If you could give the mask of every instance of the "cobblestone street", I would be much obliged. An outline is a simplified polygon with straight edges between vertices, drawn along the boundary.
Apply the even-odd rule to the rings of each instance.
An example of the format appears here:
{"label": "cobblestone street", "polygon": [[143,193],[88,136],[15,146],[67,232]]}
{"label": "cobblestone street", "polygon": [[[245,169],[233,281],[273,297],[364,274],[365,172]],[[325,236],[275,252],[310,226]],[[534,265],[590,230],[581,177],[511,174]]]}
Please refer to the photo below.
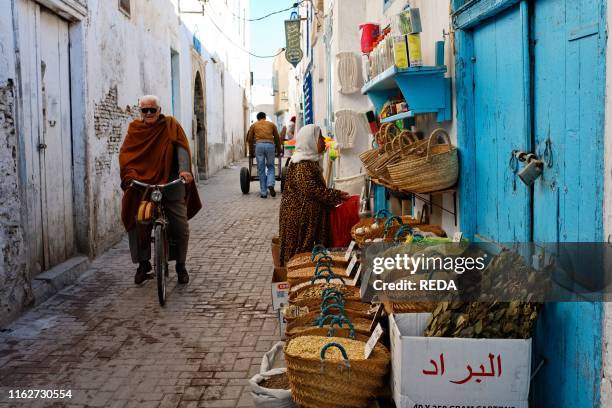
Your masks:
{"label": "cobblestone street", "polygon": [[88,271],[76,285],[66,288],[46,302],[27,312],[0,333],[0,406],[49,406],[50,400],[8,400],[8,390],[43,389],[72,390],[72,399],[54,403],[59,406],[166,407],[244,407],[252,406],[247,380],[258,371],[262,356],[278,339],[277,318],[270,304],[270,281],[271,271],[270,238],[277,232],[279,198],[262,200],[257,193],[258,185],[253,181],[250,195],[242,196],[239,185],[239,167],[221,171],[200,188],[204,207],[190,223],[191,237],[187,266],[192,280],[186,287],[178,287],[172,263],[166,308],[158,305],[155,281],[151,279],[139,288],[132,283],[135,267],[131,263],[126,239],[95,260]]}

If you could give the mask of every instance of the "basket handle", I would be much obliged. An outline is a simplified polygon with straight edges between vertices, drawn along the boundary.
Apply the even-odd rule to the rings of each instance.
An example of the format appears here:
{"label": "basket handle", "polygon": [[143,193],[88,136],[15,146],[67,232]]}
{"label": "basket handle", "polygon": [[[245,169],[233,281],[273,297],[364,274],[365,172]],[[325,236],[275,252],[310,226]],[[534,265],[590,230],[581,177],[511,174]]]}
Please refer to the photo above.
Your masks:
{"label": "basket handle", "polygon": [[317,253],[318,258],[316,258],[317,264],[320,263],[333,263],[333,259],[330,255],[326,254],[319,253],[318,255]]}
{"label": "basket handle", "polygon": [[408,233],[409,234],[414,235],[414,232],[412,228],[408,225],[402,225],[396,233],[394,238],[396,242],[401,238],[402,234]]}
{"label": "basket handle", "polygon": [[385,223],[383,235],[385,237],[387,236],[389,229],[393,224],[393,221],[397,221],[401,228],[404,224],[401,218],[402,217],[396,216],[392,216],[394,217],[389,218]]}
{"label": "basket handle", "polygon": [[315,276],[319,276],[323,271],[327,271],[326,270],[331,272],[331,264],[330,264],[326,262],[320,263],[318,262],[315,267],[314,277]]}
{"label": "basket handle", "polygon": [[384,218],[387,218],[392,216],[392,214],[388,209],[384,208],[385,209],[381,209],[376,212],[374,218],[376,220]]}
{"label": "basket handle", "polygon": [[[343,283],[341,284],[346,284],[344,279],[338,275],[334,274],[332,270],[328,268],[326,268],[319,272],[319,273],[314,275],[311,280],[311,284],[314,284],[317,279],[325,279],[327,283],[334,279],[338,279]],[[325,272],[327,272],[327,276],[323,276]]]}
{"label": "basket handle", "polygon": [[333,300],[334,301],[338,304],[344,304],[344,298],[342,294],[337,294],[333,293],[335,294],[329,294],[323,298],[322,302],[321,303],[321,307],[325,307],[326,303]]}
{"label": "basket handle", "polygon": [[[342,323],[343,322],[338,319],[333,319],[330,325],[328,332],[328,337],[332,337],[333,336],[334,326],[338,325],[341,329],[342,327]],[[341,316],[346,318],[345,319],[349,326],[349,337],[352,339],[356,338],[355,337],[355,331],[354,327],[348,318],[344,315]]]}
{"label": "basket handle", "polygon": [[325,356],[328,349],[332,347],[338,348],[340,351],[344,359],[348,364],[348,356],[346,351],[342,345],[338,343],[334,342],[330,342],[322,347],[320,353],[320,357],[321,361],[325,360]]}
{"label": "basket handle", "polygon": [[443,136],[447,144],[451,144],[450,138],[447,131],[445,129],[441,128],[435,128],[437,129],[433,130],[429,137],[426,160],[429,161],[430,159],[430,152],[432,140],[436,139],[435,137],[438,133],[442,133]]}
{"label": "basket handle", "polygon": [[345,305],[338,303],[334,303],[324,306],[321,306],[321,314],[323,315],[327,315],[330,309],[336,309],[342,313],[343,315],[345,311],[344,306]]}
{"label": "basket handle", "polygon": [[311,261],[314,261],[316,255],[321,253],[326,254],[328,253],[327,248],[320,244],[318,244],[314,246],[312,251],[311,254]]}
{"label": "basket handle", "polygon": [[336,295],[341,297],[344,298],[344,294],[339,290],[335,288],[331,287],[323,290],[322,295],[324,301],[328,296],[331,296]]}

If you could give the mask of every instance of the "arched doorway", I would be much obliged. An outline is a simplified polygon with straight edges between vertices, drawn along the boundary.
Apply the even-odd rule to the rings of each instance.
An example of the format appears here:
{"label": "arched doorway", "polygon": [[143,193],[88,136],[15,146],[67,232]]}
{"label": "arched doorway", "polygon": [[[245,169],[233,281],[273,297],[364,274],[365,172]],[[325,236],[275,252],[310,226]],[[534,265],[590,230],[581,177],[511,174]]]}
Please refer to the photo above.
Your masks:
{"label": "arched doorway", "polygon": [[200,72],[197,72],[195,77],[194,94],[194,113],[194,127],[197,150],[197,172],[200,179],[208,179],[207,141],[206,138],[205,113],[205,98],[203,84]]}

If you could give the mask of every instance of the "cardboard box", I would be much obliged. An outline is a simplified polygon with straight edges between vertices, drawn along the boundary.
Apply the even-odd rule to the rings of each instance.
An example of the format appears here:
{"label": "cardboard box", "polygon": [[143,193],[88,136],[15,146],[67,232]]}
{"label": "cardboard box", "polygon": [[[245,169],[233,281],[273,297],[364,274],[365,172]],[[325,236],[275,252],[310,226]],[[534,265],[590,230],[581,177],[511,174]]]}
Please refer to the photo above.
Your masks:
{"label": "cardboard box", "polygon": [[290,286],[287,280],[287,269],[283,267],[275,267],[273,271],[272,284],[271,282],[272,303],[273,309],[277,310],[288,305],[288,295]]}
{"label": "cardboard box", "polygon": [[517,408],[527,408],[531,371],[531,339],[479,339],[420,337],[426,327],[430,313],[391,315],[389,319],[392,359],[392,379],[391,386],[395,402],[398,408],[416,408],[430,406],[505,406]]}
{"label": "cardboard box", "polygon": [[285,336],[286,330],[287,322],[284,315],[284,308],[278,310],[279,325],[280,337],[281,341],[286,339],[286,334]]}

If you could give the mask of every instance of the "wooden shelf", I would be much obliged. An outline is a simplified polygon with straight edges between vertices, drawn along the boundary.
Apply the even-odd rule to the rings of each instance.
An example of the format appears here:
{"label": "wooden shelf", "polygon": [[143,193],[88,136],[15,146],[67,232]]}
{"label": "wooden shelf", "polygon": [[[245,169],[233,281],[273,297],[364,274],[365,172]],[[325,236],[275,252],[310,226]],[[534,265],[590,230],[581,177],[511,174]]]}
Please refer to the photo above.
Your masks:
{"label": "wooden shelf", "polygon": [[393,122],[406,118],[414,117],[414,115],[413,111],[406,111],[408,112],[403,112],[383,119],[382,118],[381,123],[388,123]]}
{"label": "wooden shelf", "polygon": [[379,113],[383,106],[390,98],[401,94],[410,108],[411,114],[436,113],[438,122],[451,120],[451,92],[450,79],[445,77],[446,66],[411,67],[404,69],[398,69],[392,66],[374,78],[363,86],[362,93],[368,95]]}

